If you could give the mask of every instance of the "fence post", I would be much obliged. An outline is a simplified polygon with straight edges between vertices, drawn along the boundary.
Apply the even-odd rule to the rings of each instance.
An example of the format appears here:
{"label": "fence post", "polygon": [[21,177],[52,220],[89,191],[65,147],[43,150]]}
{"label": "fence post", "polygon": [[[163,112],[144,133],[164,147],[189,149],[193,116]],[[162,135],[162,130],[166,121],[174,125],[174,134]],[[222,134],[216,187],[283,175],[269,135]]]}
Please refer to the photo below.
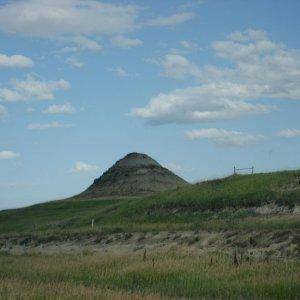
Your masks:
{"label": "fence post", "polygon": [[234,175],[236,175],[236,167],[234,165]]}
{"label": "fence post", "polygon": [[252,174],[254,174],[254,166],[252,166]]}
{"label": "fence post", "polygon": [[94,219],[92,219],[92,224],[91,225],[93,229],[94,227]]}

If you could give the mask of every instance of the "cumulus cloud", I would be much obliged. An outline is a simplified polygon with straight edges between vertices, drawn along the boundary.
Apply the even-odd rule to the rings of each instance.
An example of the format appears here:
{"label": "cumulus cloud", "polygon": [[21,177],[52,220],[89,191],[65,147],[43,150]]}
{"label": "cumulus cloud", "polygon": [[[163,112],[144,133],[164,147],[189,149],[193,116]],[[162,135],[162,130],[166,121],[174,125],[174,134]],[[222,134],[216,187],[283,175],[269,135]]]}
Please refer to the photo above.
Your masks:
{"label": "cumulus cloud", "polygon": [[15,159],[20,157],[20,154],[9,150],[2,150],[4,151],[0,151],[0,159],[4,160],[8,160]]}
{"label": "cumulus cloud", "polygon": [[193,77],[199,82],[198,86],[173,91],[152,97],[147,105],[141,108],[136,108],[132,110],[133,115],[147,119],[151,124],[182,123],[212,121],[220,119],[233,118],[248,114],[267,113],[277,108],[256,103],[262,99],[300,99],[300,51],[296,49],[289,49],[282,44],[271,41],[263,30],[248,29],[242,32],[235,32],[227,37],[225,41],[217,41],[212,44],[212,48],[217,56],[230,62],[233,67],[221,68],[211,65],[199,67],[183,56],[174,54],[168,55],[163,60],[155,60],[156,64],[163,66],[164,75],[178,79]]}
{"label": "cumulus cloud", "polygon": [[172,26],[186,22],[194,18],[196,16],[192,13],[184,12],[182,13],[178,13],[168,16],[164,17],[160,17],[152,19],[147,21],[146,25],[151,26],[156,26],[161,27],[168,26]]}
{"label": "cumulus cloud", "polygon": [[75,108],[73,107],[71,103],[68,102],[61,105],[50,105],[47,109],[43,110],[43,113],[48,114],[71,114],[75,112]]}
{"label": "cumulus cloud", "polygon": [[187,77],[188,76],[198,77],[201,73],[200,69],[194,64],[189,61],[188,59],[181,55],[177,54],[167,54],[164,58],[160,63],[164,68],[163,76],[170,77],[178,79],[182,79]]}
{"label": "cumulus cloud", "polygon": [[278,136],[286,138],[300,137],[300,130],[298,129],[286,129],[282,130],[278,132]]}
{"label": "cumulus cloud", "polygon": [[27,129],[32,130],[44,130],[51,129],[62,128],[66,128],[73,127],[73,125],[69,124],[63,124],[59,122],[55,121],[54,121],[50,123],[46,123],[40,124],[42,123],[32,123],[27,126]]}
{"label": "cumulus cloud", "polygon": [[248,28],[243,32],[239,31],[235,31],[231,33],[227,36],[229,40],[231,40],[237,42],[243,42],[254,41],[265,40],[267,39],[267,35],[265,31],[264,30]]}
{"label": "cumulus cloud", "polygon": [[71,44],[59,51],[59,53],[66,53],[82,51],[101,51],[103,47],[96,41],[91,38],[96,37],[112,37],[111,42],[114,46],[122,48],[132,48],[143,44],[142,40],[125,37],[137,30],[148,26],[161,27],[171,26],[183,23],[194,18],[194,14],[186,12],[177,13],[169,16],[158,17],[141,22],[141,12],[146,11],[142,6],[123,3],[112,3],[111,1],[91,0],[20,0],[18,1],[5,1],[0,4],[0,31],[11,34],[28,37],[49,38],[62,41],[66,44]]}
{"label": "cumulus cloud", "polygon": [[70,88],[70,83],[63,79],[56,81],[45,81],[41,80],[36,76],[31,75],[27,75],[26,80],[19,80],[15,79],[11,81],[12,89],[4,88],[0,88],[0,100],[10,102],[23,101],[35,99],[38,100],[50,100],[54,99],[54,92],[58,90],[66,90]]}
{"label": "cumulus cloud", "polygon": [[162,75],[166,77],[177,79],[186,79],[190,77],[193,78],[200,78],[202,75],[202,70],[195,64],[191,62],[185,57],[180,49],[173,48],[170,49],[168,54],[161,58],[148,58],[144,59],[145,62],[162,67],[163,68]]}
{"label": "cumulus cloud", "polygon": [[243,32],[235,32],[229,36],[227,40],[214,42],[212,46],[217,56],[225,59],[233,63],[234,67],[231,71],[231,76],[230,80],[250,86],[259,86],[261,90],[259,97],[283,99],[300,99],[300,90],[299,86],[300,80],[300,51],[297,49],[289,49],[282,44],[271,41],[268,37],[266,31],[249,29]]}
{"label": "cumulus cloud", "polygon": [[18,91],[5,88],[0,88],[0,101],[15,102],[19,101],[23,101],[25,100],[25,96],[19,92]]}
{"label": "cumulus cloud", "polygon": [[99,166],[93,165],[88,164],[80,161],[78,161],[77,163],[76,161],[74,168],[70,171],[77,172],[92,172],[97,171],[99,170]]}
{"label": "cumulus cloud", "polygon": [[134,115],[148,120],[150,124],[157,125],[169,123],[189,123],[213,121],[224,119],[229,119],[251,114],[263,114],[271,111],[276,108],[272,106],[250,103],[242,100],[250,94],[255,92],[239,85],[231,83],[221,83],[215,84],[211,83],[206,85],[175,90],[169,93],[162,93],[152,98],[146,106],[142,108],[134,108],[131,113]]}
{"label": "cumulus cloud", "polygon": [[81,35],[82,36],[67,37],[59,38],[59,41],[63,42],[70,45],[64,47],[56,52],[56,53],[61,54],[65,54],[79,52],[88,51],[95,52],[99,52],[103,50],[103,46],[101,45],[96,41],[88,37],[83,36]]}
{"label": "cumulus cloud", "polygon": [[191,51],[194,50],[198,49],[199,47],[195,42],[191,41],[188,41],[184,40],[180,42],[180,45],[187,50]]}
{"label": "cumulus cloud", "polygon": [[69,57],[71,58],[67,58],[66,61],[66,63],[74,67],[78,68],[82,68],[86,65],[75,58]]}
{"label": "cumulus cloud", "polygon": [[144,43],[139,39],[135,39],[122,36],[116,36],[111,39],[112,46],[113,45],[117,47],[127,49],[138,46],[140,46]]}
{"label": "cumulus cloud", "polygon": [[136,28],[136,19],[139,11],[139,7],[132,5],[125,5],[89,0],[22,0],[20,1],[10,1],[0,5],[0,30],[9,33],[13,33],[26,36],[45,37],[92,35],[115,34],[119,34],[132,31]]}
{"label": "cumulus cloud", "polygon": [[76,51],[80,51],[85,50],[97,52],[101,51],[103,48],[99,43],[89,38],[82,36],[77,36],[72,39],[72,41],[77,45],[76,50]]}
{"label": "cumulus cloud", "polygon": [[0,54],[0,68],[28,68],[33,67],[34,63],[31,59],[25,56],[21,55],[16,55],[8,56],[4,54]]}
{"label": "cumulus cloud", "polygon": [[243,147],[251,145],[258,143],[264,139],[264,136],[259,134],[257,135],[236,131],[229,131],[222,129],[211,128],[207,129],[203,129],[188,131],[186,134],[187,138],[191,140],[206,139],[211,140],[219,146],[224,146]]}
{"label": "cumulus cloud", "polygon": [[107,70],[113,73],[119,77],[125,77],[129,76],[128,72],[124,69],[121,67],[109,67],[111,68],[107,68]]}

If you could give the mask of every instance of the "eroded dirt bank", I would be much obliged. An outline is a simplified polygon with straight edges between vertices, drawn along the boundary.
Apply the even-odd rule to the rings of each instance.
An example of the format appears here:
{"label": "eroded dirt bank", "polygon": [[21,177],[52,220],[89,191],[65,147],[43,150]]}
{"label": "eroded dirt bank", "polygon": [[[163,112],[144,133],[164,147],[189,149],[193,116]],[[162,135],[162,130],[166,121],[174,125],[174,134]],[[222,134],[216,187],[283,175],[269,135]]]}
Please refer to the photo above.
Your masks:
{"label": "eroded dirt bank", "polygon": [[222,232],[196,231],[166,231],[142,233],[143,232],[129,233],[101,234],[97,233],[86,236],[73,236],[67,239],[61,239],[52,237],[46,238],[39,238],[32,236],[22,236],[6,238],[4,237],[0,238],[0,252],[17,255],[28,254],[44,254],[48,255],[64,253],[69,254],[79,254],[86,255],[90,253],[109,254],[129,254],[139,251],[175,248],[181,246],[188,246],[200,252],[215,251],[233,251],[237,250],[240,254],[249,259],[254,258],[266,259],[271,258],[277,259],[286,258],[300,258],[300,230],[258,231],[245,231],[227,230]]}

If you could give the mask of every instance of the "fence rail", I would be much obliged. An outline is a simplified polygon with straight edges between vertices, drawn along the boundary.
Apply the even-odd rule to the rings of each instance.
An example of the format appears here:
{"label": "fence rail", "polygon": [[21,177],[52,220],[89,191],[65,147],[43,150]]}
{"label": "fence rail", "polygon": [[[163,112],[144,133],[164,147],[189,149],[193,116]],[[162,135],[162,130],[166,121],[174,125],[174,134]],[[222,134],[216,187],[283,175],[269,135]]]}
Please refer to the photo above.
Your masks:
{"label": "fence rail", "polygon": [[235,165],[234,167],[234,175],[237,175],[239,171],[248,171],[252,173],[250,174],[254,174],[254,166],[246,168],[237,168]]}

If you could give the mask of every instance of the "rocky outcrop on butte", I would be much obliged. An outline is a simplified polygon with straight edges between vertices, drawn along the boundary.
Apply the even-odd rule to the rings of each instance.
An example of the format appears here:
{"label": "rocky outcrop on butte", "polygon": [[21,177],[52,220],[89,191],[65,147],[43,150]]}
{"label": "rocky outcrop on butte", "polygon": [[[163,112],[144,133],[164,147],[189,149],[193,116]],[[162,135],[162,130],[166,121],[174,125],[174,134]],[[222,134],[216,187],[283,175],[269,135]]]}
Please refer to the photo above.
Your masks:
{"label": "rocky outcrop on butte", "polygon": [[86,198],[93,198],[109,196],[131,196],[148,195],[160,191],[177,188],[188,184],[187,182],[167,169],[163,167],[157,162],[146,154],[134,153],[130,153],[120,160],[118,161],[99,178],[95,179],[92,185],[86,190],[78,196]]}

